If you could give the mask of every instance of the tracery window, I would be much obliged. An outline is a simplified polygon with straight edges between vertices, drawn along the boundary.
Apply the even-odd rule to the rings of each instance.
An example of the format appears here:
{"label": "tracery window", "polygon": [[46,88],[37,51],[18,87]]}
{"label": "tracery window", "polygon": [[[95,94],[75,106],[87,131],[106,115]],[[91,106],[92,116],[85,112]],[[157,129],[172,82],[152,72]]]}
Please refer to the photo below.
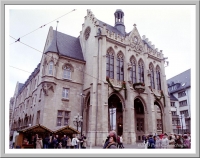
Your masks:
{"label": "tracery window", "polygon": [[123,58],[123,54],[121,53],[120,52],[117,56],[117,80],[122,81],[124,80],[124,69]]}
{"label": "tracery window", "polygon": [[154,71],[153,66],[151,63],[149,67],[150,73],[150,82],[151,88],[155,89],[154,75]]}
{"label": "tracery window", "polygon": [[130,70],[130,77],[133,84],[137,82],[136,77],[136,63],[134,59],[135,58],[131,58],[130,63],[131,61],[131,66],[132,66]]}
{"label": "tracery window", "polygon": [[161,90],[161,86],[160,73],[160,69],[157,65],[156,71],[156,75],[157,87],[158,90]]}
{"label": "tracery window", "polygon": [[108,50],[106,56],[106,76],[108,76],[110,78],[114,79],[114,52],[112,48],[111,48],[109,49]]}
{"label": "tracery window", "polygon": [[144,65],[142,61],[143,60],[140,60],[138,66],[139,80],[139,82],[144,83]]}
{"label": "tracery window", "polygon": [[63,71],[63,78],[66,79],[71,79],[71,67],[67,65],[68,66],[64,66]]}

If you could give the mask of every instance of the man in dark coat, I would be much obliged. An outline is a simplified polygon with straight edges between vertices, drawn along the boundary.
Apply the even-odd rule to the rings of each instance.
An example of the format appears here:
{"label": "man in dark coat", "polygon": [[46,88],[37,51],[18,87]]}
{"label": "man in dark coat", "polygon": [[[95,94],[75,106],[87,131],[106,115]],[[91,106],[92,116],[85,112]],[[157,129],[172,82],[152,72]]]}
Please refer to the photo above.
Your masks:
{"label": "man in dark coat", "polygon": [[155,142],[152,135],[149,135],[148,145],[148,149],[155,149]]}

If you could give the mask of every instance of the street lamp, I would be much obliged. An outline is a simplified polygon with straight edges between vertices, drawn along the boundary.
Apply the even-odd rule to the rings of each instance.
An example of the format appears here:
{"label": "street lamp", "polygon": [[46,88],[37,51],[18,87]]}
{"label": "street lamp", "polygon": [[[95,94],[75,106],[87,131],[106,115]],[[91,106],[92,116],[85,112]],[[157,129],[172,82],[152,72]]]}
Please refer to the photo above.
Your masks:
{"label": "street lamp", "polygon": [[79,115],[79,112],[77,116],[74,116],[73,122],[76,127],[77,127],[77,131],[78,131],[78,127],[81,127],[83,121],[82,116]]}
{"label": "street lamp", "polygon": [[177,113],[177,107],[175,105],[176,111],[176,117],[177,117],[176,119],[177,123],[178,133],[179,135],[179,122],[178,124],[179,119],[179,115]]}
{"label": "street lamp", "polygon": [[[81,96],[81,112],[83,118],[83,109],[84,99],[86,96],[86,95],[82,93],[78,94]],[[81,124],[81,136],[82,134],[82,122]]]}

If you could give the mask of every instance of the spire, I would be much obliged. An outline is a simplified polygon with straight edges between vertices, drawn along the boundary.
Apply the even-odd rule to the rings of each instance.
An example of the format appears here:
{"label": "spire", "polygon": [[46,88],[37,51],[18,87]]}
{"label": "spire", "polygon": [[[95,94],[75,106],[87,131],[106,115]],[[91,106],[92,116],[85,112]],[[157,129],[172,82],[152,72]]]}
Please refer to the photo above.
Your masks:
{"label": "spire", "polygon": [[58,47],[57,40],[57,29],[59,21],[57,21],[56,32],[56,46],[58,54],[60,54]]}
{"label": "spire", "polygon": [[123,35],[125,35],[125,31],[124,20],[124,13],[121,9],[117,9],[114,14],[115,18],[115,28],[120,31]]}

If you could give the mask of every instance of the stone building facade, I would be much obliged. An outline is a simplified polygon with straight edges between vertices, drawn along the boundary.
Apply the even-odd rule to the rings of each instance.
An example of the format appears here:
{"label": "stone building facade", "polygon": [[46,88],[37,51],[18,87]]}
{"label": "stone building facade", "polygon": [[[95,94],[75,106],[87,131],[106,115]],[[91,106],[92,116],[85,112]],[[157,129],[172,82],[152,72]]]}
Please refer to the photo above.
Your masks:
{"label": "stone building facade", "polygon": [[170,106],[170,98],[168,94],[164,65],[165,59],[162,51],[158,51],[145,36],[141,37],[135,24],[129,33],[125,32],[124,19],[124,12],[118,8],[114,14],[115,26],[112,26],[97,19],[94,15],[91,10],[87,10],[87,14],[82,25],[82,29],[78,38],[73,37],[59,32],[50,27],[41,61],[19,92],[16,101],[14,113],[14,121],[12,129],[21,128],[28,125],[42,124],[51,129],[55,129],[65,125],[69,125],[75,128],[77,127],[73,124],[74,117],[79,113],[83,118],[82,128],[78,127],[87,137],[89,143],[93,145],[101,145],[106,138],[109,130],[115,129],[118,135],[123,135],[124,143],[131,144],[142,140],[142,135],[165,133],[171,133],[172,122]]}

